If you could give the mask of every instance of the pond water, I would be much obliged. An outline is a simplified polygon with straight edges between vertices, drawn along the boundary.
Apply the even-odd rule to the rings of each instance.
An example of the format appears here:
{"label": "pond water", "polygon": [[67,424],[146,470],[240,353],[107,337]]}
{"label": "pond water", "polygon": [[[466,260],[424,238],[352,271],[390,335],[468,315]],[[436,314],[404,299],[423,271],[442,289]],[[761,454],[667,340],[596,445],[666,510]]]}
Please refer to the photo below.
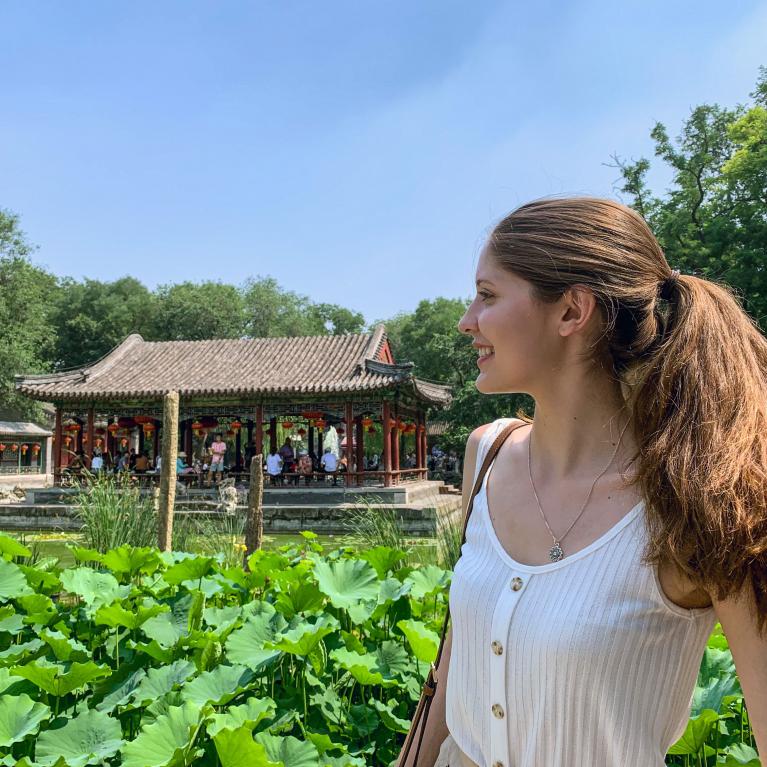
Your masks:
{"label": "pond water", "polygon": [[[16,531],[6,533],[38,552],[39,557],[58,557],[61,567],[68,567],[75,564],[74,556],[68,547],[72,545],[81,546],[85,545],[82,535],[77,533],[59,533],[32,531]],[[436,558],[436,538],[408,539],[407,546],[414,552],[411,561],[425,564],[434,562]],[[318,535],[317,540],[328,551],[347,545],[359,545],[360,549],[368,547],[362,539],[349,536]],[[305,540],[301,535],[289,533],[264,534],[263,549],[272,550],[291,543],[301,543]]]}

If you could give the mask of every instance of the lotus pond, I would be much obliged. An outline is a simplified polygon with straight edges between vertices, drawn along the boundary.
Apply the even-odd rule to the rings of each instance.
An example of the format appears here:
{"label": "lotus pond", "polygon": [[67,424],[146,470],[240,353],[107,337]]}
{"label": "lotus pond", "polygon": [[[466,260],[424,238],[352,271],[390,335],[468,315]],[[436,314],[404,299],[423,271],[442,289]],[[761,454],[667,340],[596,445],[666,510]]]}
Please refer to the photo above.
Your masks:
{"label": "lotus pond", "polygon": [[[33,561],[32,552],[19,541],[0,534],[0,764],[83,767],[94,763],[132,767],[180,767],[191,764],[231,767],[340,767],[344,765],[390,765],[399,752],[431,661],[435,658],[451,573],[433,564],[408,565],[408,551],[387,546],[327,548],[309,531],[288,543],[252,554],[246,568],[228,566],[221,557],[124,545],[105,553],[69,544],[70,566],[63,567],[54,559]],[[759,765],[728,646],[717,625],[703,659],[687,731],[669,753],[668,765]]]}

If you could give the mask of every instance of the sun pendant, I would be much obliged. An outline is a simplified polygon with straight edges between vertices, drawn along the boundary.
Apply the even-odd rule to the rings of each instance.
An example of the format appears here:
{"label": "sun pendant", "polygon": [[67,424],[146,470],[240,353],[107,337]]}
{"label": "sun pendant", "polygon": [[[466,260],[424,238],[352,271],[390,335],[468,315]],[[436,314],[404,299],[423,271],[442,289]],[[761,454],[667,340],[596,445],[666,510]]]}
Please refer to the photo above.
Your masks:
{"label": "sun pendant", "polygon": [[561,560],[564,556],[564,553],[558,541],[549,551],[551,561],[554,562]]}

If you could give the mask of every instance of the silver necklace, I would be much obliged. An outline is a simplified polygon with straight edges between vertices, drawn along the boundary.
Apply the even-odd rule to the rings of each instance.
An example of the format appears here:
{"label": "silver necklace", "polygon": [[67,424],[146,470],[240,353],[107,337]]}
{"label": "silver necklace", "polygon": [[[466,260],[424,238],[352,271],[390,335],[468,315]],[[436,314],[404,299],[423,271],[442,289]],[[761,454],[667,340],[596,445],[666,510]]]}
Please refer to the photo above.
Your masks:
{"label": "silver necklace", "polygon": [[630,420],[629,419],[621,432],[617,445],[610,460],[601,473],[593,481],[589,492],[580,512],[568,529],[558,540],[554,535],[546,519],[543,511],[533,482],[531,468],[530,453],[531,433],[528,438],[528,468],[531,485],[536,498],[537,503],[545,524],[555,543],[549,551],[550,560],[553,562],[563,559],[565,555],[561,545],[561,542],[566,536],[581,516],[590,497],[597,480],[604,474],[612,463],[620,446],[622,438]]}

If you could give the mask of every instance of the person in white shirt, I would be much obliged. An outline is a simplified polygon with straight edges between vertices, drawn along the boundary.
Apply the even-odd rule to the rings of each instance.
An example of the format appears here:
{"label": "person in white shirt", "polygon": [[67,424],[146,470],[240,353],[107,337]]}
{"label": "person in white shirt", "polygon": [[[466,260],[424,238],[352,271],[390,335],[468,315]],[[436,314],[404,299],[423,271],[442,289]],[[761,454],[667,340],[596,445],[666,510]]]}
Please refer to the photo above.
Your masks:
{"label": "person in white shirt", "polygon": [[91,470],[94,474],[98,474],[102,471],[104,462],[103,457],[100,453],[95,453],[94,451],[91,461]]}
{"label": "person in white shirt", "polygon": [[337,485],[337,472],[338,464],[337,457],[332,452],[329,446],[325,448],[323,456],[321,460],[321,466],[325,474],[333,476],[333,485]]}
{"label": "person in white shirt", "polygon": [[267,471],[270,477],[270,481],[272,485],[282,484],[282,466],[283,462],[282,458],[274,447],[270,452],[266,459],[266,465]]}

